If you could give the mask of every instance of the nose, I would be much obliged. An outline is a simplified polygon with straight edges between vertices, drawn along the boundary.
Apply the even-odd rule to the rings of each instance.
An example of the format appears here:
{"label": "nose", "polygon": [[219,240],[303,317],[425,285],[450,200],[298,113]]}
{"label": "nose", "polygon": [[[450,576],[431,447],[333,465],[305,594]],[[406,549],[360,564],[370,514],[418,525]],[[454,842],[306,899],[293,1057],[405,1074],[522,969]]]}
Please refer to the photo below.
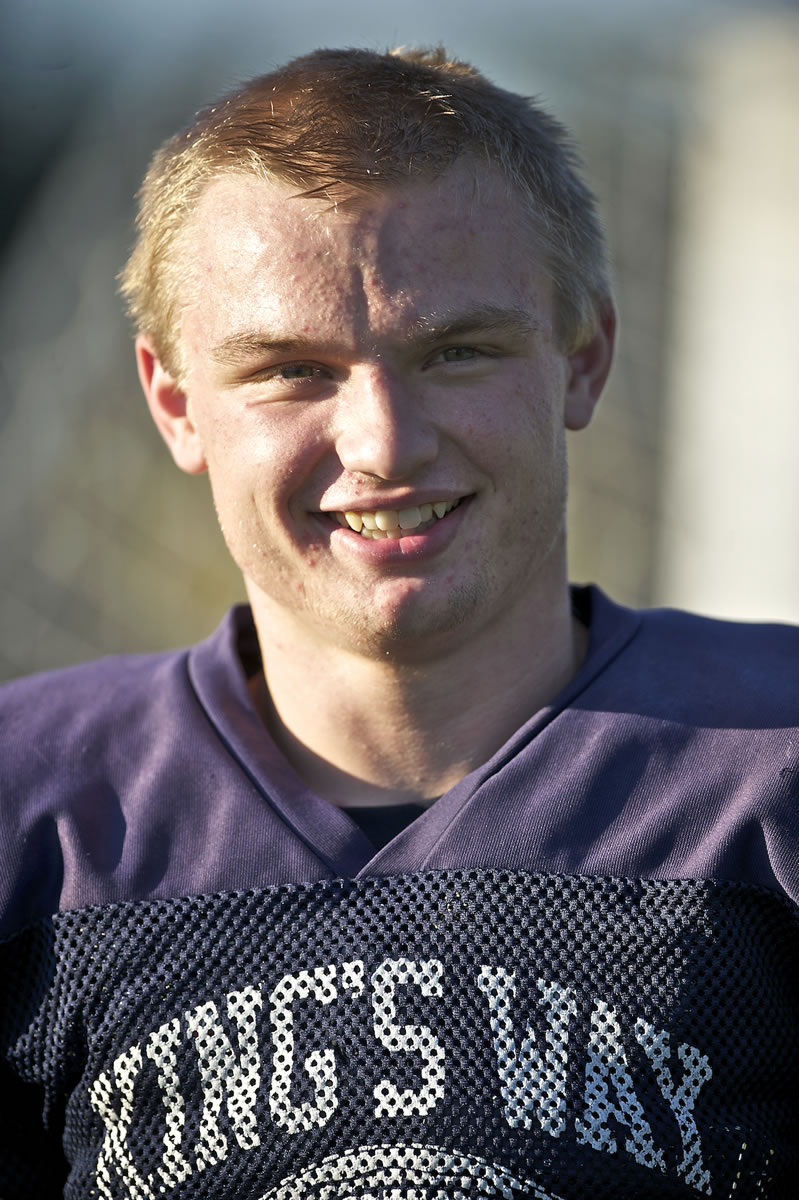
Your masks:
{"label": "nose", "polygon": [[395,481],[411,478],[436,457],[438,452],[438,432],[422,404],[421,389],[415,389],[400,374],[385,367],[371,365],[354,372],[340,395],[336,448],[340,462],[348,472],[364,474],[381,479]]}

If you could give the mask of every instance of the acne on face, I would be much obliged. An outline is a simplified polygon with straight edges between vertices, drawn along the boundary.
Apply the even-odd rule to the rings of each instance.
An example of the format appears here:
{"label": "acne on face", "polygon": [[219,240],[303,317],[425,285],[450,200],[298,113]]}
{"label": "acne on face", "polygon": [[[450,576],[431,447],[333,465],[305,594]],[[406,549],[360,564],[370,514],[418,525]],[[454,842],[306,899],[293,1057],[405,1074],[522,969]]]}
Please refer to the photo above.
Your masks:
{"label": "acne on face", "polygon": [[[514,247],[511,273],[517,290],[526,300],[543,287],[545,294],[539,307],[551,335],[551,317],[548,311],[550,285],[541,272],[528,269],[533,239],[530,224],[503,178],[477,164],[466,166],[454,187],[441,180],[407,186],[409,198],[420,186],[432,196],[431,216],[423,236],[406,241],[400,257],[392,249],[403,236],[410,199],[394,190],[330,212],[322,199],[299,199],[293,186],[265,184],[254,176],[236,174],[217,178],[202,196],[192,223],[192,251],[187,295],[200,297],[209,285],[225,293],[246,277],[249,300],[263,318],[275,310],[269,299],[282,289],[281,308],[290,319],[291,332],[312,333],[309,323],[286,302],[294,288],[299,292],[309,277],[317,277],[314,330],[326,315],[333,319],[358,296],[362,309],[371,309],[372,331],[379,335],[389,299],[388,322],[410,325],[425,317],[414,305],[414,296],[427,280],[447,270],[457,271],[463,268],[463,243],[481,238],[487,219]],[[332,265],[338,261],[343,232],[353,261],[353,280],[343,280]],[[258,227],[265,188],[281,199],[270,207],[270,228],[265,235]],[[218,330],[206,324],[193,347],[196,352],[213,343]],[[225,314],[231,326],[247,328],[247,311],[229,307]],[[299,227],[307,234],[304,244],[292,249]],[[192,321],[182,329],[185,337],[203,313],[195,311]],[[478,189],[471,178],[475,171],[483,177]],[[380,270],[370,272],[369,263],[375,263]]]}
{"label": "acne on face", "polygon": [[[289,621],[303,620],[295,598],[303,590],[307,620],[341,631],[342,613],[354,624],[396,627],[416,606],[419,630],[453,624],[453,593],[465,612],[498,604],[532,586],[561,540],[565,477],[563,466],[563,404],[567,364],[553,343],[551,285],[531,259],[527,223],[502,179],[483,179],[477,200],[467,168],[463,174],[377,196],[363,210],[321,214],[317,203],[245,175],[222,178],[209,187],[194,217],[195,263],[183,325],[190,409],[206,451],[217,507],[232,553],[248,581]],[[391,560],[389,542],[434,547],[411,571]],[[313,556],[314,580],[303,576]],[[442,529],[456,530],[449,545]]]}

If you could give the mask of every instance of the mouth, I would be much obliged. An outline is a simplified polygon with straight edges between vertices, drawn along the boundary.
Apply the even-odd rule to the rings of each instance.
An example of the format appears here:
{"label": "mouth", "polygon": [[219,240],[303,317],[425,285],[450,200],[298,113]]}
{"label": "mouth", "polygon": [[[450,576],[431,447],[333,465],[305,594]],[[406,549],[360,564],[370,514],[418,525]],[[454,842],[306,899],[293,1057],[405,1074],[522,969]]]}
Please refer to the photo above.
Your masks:
{"label": "mouth", "polygon": [[466,497],[451,501],[441,501],[398,509],[383,509],[371,511],[358,510],[336,511],[330,514],[343,527],[367,539],[399,539],[424,533],[460,505]]}

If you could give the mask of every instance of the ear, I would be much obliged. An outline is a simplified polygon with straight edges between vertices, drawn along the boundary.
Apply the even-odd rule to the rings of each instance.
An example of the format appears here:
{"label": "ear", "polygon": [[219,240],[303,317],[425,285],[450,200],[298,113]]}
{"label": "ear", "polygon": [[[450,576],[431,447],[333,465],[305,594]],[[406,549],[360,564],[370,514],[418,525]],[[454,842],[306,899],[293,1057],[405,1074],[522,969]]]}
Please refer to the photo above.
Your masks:
{"label": "ear", "polygon": [[177,465],[189,474],[203,473],[207,468],[203,447],[191,416],[191,407],[186,394],[161,363],[149,338],[140,334],[135,342],[136,357],[139,377],[152,416]]}
{"label": "ear", "polygon": [[612,363],[617,324],[616,312],[612,301],[608,298],[600,307],[597,327],[590,341],[568,357],[569,375],[565,403],[565,426],[571,430],[580,430],[588,425],[607,379]]}

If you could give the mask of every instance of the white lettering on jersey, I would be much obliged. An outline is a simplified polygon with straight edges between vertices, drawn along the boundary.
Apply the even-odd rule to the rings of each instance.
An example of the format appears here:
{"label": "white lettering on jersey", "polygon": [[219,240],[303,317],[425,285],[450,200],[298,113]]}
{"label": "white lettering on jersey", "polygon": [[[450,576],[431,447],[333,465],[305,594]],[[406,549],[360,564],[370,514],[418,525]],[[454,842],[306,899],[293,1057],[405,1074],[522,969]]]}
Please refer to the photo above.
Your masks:
{"label": "white lettering on jersey", "polygon": [[438,960],[417,961],[402,959],[383,961],[372,975],[374,1026],[375,1037],[392,1053],[420,1053],[422,1088],[417,1092],[412,1089],[399,1090],[390,1080],[383,1079],[375,1087],[375,1117],[423,1115],[432,1110],[444,1094],[445,1058],[443,1048],[427,1026],[396,1025],[397,1013],[395,999],[396,988],[411,983],[417,985],[424,996],[442,997],[443,966]]}
{"label": "white lettering on jersey", "polygon": [[566,1071],[568,1060],[568,1023],[577,1011],[575,998],[569,991],[557,984],[539,980],[537,985],[541,994],[540,1004],[547,1016],[546,1047],[541,1053],[530,1025],[525,1026],[521,1046],[517,1045],[514,1029],[513,1010],[516,997],[516,980],[513,972],[484,965],[479,972],[478,985],[488,1000],[492,1041],[497,1063],[506,1120],[511,1127],[530,1129],[535,1118],[543,1131],[557,1137],[566,1129]]}
{"label": "white lettering on jersey", "polygon": [[436,1200],[451,1196],[471,1200],[522,1197],[526,1200],[560,1200],[557,1196],[537,1186],[533,1180],[515,1175],[508,1168],[472,1154],[430,1145],[412,1143],[408,1145],[365,1145],[330,1155],[307,1167],[298,1174],[287,1178],[260,1197],[260,1200],[336,1200],[357,1196],[359,1200]]}
{"label": "white lettering on jersey", "polygon": [[578,1118],[575,1123],[578,1140],[596,1149],[614,1153],[618,1147],[607,1122],[610,1116],[630,1130],[630,1137],[625,1140],[625,1149],[643,1166],[667,1170],[662,1153],[654,1145],[651,1130],[633,1085],[621,1039],[621,1031],[615,1010],[603,1001],[597,1001],[591,1016],[591,1025],[585,1079],[585,1110],[582,1119]]}
{"label": "white lettering on jersey", "polygon": [[364,965],[362,960],[353,960],[355,961],[342,963],[340,969],[340,987],[344,990],[349,990],[358,995],[362,994],[364,990]]}
{"label": "white lettering on jersey", "polygon": [[242,1149],[250,1149],[260,1144],[255,1109],[261,1067],[256,1028],[256,1013],[262,1006],[260,990],[251,986],[227,996],[227,1012],[235,1024],[239,1052],[237,1056],[221,1024],[216,1006],[210,1002],[187,1012],[185,1016],[187,1031],[198,1055],[204,1105],[196,1150],[197,1168],[201,1170],[227,1158],[228,1142],[218,1123],[224,1091],[226,1097],[228,1117],[237,1142]]}
{"label": "white lettering on jersey", "polygon": [[[598,998],[591,1000],[589,1041],[575,1045],[575,1029],[582,1028],[575,991],[553,980],[536,979],[534,1021],[518,1011],[518,973],[501,966],[482,965],[475,982],[487,1003],[487,1038],[495,1059],[504,1119],[510,1127],[562,1137],[570,1126],[579,1143],[606,1154],[618,1153],[617,1139],[626,1130],[622,1148],[644,1167],[666,1172],[664,1150],[658,1148],[636,1087],[636,1069],[646,1060],[680,1133],[682,1157],[667,1169],[698,1193],[713,1194],[695,1116],[696,1100],[712,1073],[707,1057],[688,1043],[672,1044],[669,1033],[640,1018],[623,1031],[617,1010]],[[210,1000],[162,1024],[114,1059],[89,1088],[90,1103],[104,1125],[96,1166],[96,1191],[103,1200],[151,1200],[226,1159],[236,1146],[245,1151],[260,1146],[258,1096],[261,1088],[262,990],[257,986],[246,986],[227,995],[223,1024],[217,1004]],[[437,1001],[444,996],[444,968],[440,960],[385,959],[368,978],[363,960],[324,964],[283,976],[269,995],[272,1053],[269,1112],[274,1123],[292,1135],[327,1125],[340,1103],[335,1050],[323,1042],[295,1064],[295,1022],[301,1004],[304,1029],[315,1007],[314,1026],[325,1029],[324,1008],[336,1001],[346,1004],[364,994],[369,980],[373,1036],[392,1055],[416,1056],[403,1070],[418,1070],[419,1084],[407,1088],[384,1077],[374,1089],[372,1116],[387,1119],[431,1114],[445,1094],[446,1067],[444,1046],[429,1025],[400,1024],[400,1013],[410,1005],[409,988]],[[201,1095],[197,1141],[191,1152],[183,1145],[188,1118],[184,1071],[196,1059]],[[163,1144],[162,1160],[145,1175],[133,1145],[141,1145],[141,1129],[132,1134],[131,1118],[138,1110],[144,1124],[157,1123],[145,1137],[151,1147]],[[143,1104],[157,1087],[163,1107]],[[584,1061],[584,1083],[578,1096],[572,1090]],[[435,1005],[438,1028],[448,1017],[448,1009]],[[223,1100],[226,1108],[226,1135],[220,1128]],[[632,1071],[624,1047],[636,1053]],[[145,1055],[155,1068],[143,1071]],[[471,1028],[461,1033],[467,1039],[477,1032]]]}
{"label": "white lettering on jersey", "polygon": [[142,1179],[129,1156],[127,1144],[127,1131],[131,1120],[134,1084],[143,1062],[141,1048],[135,1044],[114,1060],[113,1069],[118,1091],[117,1108],[113,1104],[115,1087],[106,1073],[102,1073],[91,1087],[90,1096],[91,1105],[102,1120],[105,1127],[104,1139],[96,1166],[96,1179],[99,1191],[106,1200],[113,1200],[116,1189],[112,1192],[112,1168],[126,1189],[130,1200],[155,1200],[151,1174]]}
{"label": "white lettering on jersey", "polygon": [[315,1100],[296,1104],[290,1099],[294,1057],[293,1006],[297,1001],[312,999],[323,1005],[328,1005],[337,997],[335,964],[283,976],[270,995],[270,1013],[273,1047],[273,1073],[270,1092],[270,1112],[276,1123],[291,1133],[325,1126],[338,1106],[335,1052],[329,1048],[313,1051],[305,1058],[302,1066],[315,1085]]}
{"label": "white lettering on jersey", "polygon": [[640,1017],[636,1022],[635,1036],[652,1064],[658,1085],[678,1123],[683,1146],[683,1158],[677,1169],[689,1185],[706,1194],[711,1194],[710,1175],[703,1165],[701,1143],[693,1112],[699,1090],[713,1076],[708,1059],[695,1048],[687,1044],[679,1044],[677,1052],[683,1067],[682,1083],[676,1088],[668,1062],[670,1055],[670,1040],[668,1032],[658,1030]]}
{"label": "white lettering on jersey", "polygon": [[181,1024],[178,1017],[161,1026],[149,1035],[145,1048],[145,1054],[156,1065],[158,1084],[166,1110],[166,1130],[164,1136],[163,1162],[158,1171],[167,1187],[173,1187],[187,1179],[192,1174],[192,1165],[181,1153],[180,1147],[185,1119],[185,1105],[180,1089],[180,1082],[178,1074],[176,1049],[181,1039]]}

